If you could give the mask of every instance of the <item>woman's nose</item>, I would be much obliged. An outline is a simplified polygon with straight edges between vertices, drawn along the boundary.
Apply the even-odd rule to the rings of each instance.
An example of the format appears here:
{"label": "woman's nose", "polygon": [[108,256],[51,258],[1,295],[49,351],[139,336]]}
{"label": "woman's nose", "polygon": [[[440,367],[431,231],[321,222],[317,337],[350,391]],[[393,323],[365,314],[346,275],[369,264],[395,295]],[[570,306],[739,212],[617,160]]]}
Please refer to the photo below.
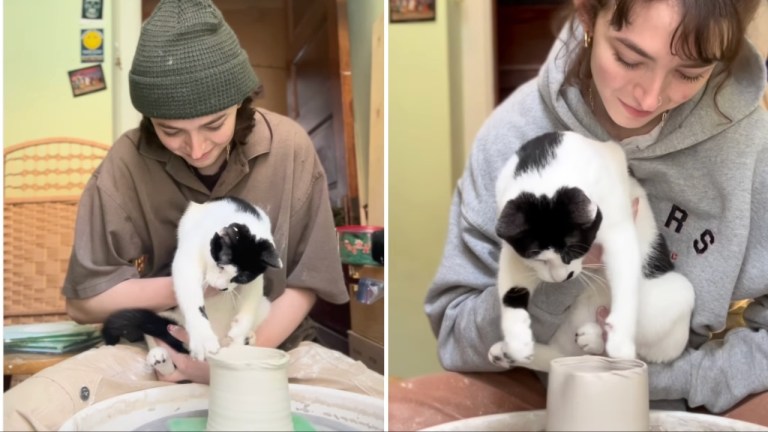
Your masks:
{"label": "woman's nose", "polygon": [[654,111],[663,104],[663,84],[662,80],[654,80],[644,87],[640,85],[636,86],[635,92],[635,96],[638,102],[639,106],[638,108],[644,111]]}
{"label": "woman's nose", "polygon": [[205,142],[199,135],[193,134],[189,138],[189,151],[191,159],[198,159],[204,155],[208,151],[205,147]]}

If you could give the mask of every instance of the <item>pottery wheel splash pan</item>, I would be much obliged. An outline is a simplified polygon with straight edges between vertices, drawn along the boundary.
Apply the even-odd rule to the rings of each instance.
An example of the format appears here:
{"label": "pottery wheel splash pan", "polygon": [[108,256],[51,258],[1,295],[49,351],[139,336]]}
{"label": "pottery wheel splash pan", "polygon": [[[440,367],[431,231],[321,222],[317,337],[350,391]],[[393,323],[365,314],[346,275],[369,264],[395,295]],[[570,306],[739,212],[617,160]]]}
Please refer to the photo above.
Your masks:
{"label": "pottery wheel splash pan", "polygon": [[[127,394],[97,403],[79,412],[62,425],[60,431],[115,431],[168,430],[168,420],[172,418],[193,417],[201,417],[207,415],[208,399],[208,386],[197,384],[181,384],[156,388]],[[318,431],[339,431],[343,430],[380,431],[384,429],[384,419],[385,407],[382,400],[354,393],[318,387],[295,384],[289,384],[289,391],[291,398],[291,411],[310,422],[313,428]]]}

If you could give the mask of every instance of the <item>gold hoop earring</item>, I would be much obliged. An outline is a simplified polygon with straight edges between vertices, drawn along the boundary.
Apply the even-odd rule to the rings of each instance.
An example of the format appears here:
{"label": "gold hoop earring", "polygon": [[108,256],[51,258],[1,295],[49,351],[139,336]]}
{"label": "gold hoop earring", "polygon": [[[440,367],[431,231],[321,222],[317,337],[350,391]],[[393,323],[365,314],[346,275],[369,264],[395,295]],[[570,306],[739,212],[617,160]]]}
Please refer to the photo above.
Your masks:
{"label": "gold hoop earring", "polygon": [[228,143],[225,152],[226,150],[226,159],[227,163],[229,161],[230,153],[230,143]]}
{"label": "gold hoop earring", "polygon": [[585,31],[584,36],[584,46],[585,48],[589,48],[591,44],[592,40],[592,38],[589,34],[589,32]]}

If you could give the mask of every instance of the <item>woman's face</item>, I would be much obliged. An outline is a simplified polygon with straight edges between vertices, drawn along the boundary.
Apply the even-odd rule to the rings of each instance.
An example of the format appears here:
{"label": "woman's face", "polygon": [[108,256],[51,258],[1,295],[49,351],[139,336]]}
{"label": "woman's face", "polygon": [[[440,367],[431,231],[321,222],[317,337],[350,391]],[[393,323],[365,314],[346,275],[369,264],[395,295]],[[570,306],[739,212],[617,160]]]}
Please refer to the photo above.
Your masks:
{"label": "woman's face", "polygon": [[687,101],[705,85],[713,70],[715,64],[705,64],[697,60],[677,57],[671,53],[670,46],[673,34],[681,18],[681,12],[676,1],[637,2],[631,16],[631,23],[618,32],[609,23],[613,8],[608,7],[599,14],[595,23],[591,59],[591,67],[596,89],[611,120],[620,127],[630,129],[641,128],[667,111]]}
{"label": "woman's face", "polygon": [[234,132],[237,104],[225,110],[212,114],[191,119],[177,120],[172,120],[152,118],[151,120],[158,137],[165,147],[175,154],[181,157],[191,166],[195,168],[202,174],[214,174],[226,156],[224,151],[232,139]]}

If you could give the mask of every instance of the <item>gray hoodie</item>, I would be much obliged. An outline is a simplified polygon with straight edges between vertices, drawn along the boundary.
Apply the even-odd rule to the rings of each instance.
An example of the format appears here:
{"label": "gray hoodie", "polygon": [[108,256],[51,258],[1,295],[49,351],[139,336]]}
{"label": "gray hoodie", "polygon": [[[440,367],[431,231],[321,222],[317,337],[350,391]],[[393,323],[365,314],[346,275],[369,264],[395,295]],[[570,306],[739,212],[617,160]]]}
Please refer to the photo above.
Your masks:
{"label": "gray hoodie", "polygon": [[[681,357],[669,365],[651,365],[649,369],[651,400],[686,400],[691,407],[704,406],[714,412],[724,412],[746,396],[768,390],[768,172],[768,116],[759,105],[766,81],[765,65],[751,44],[745,44],[731,75],[720,90],[717,99],[719,108],[732,122],[719,115],[713,99],[717,81],[711,81],[689,101],[671,111],[654,142],[631,138],[623,143],[631,167],[647,191],[659,228],[669,243],[676,268],[691,280],[696,290],[690,347]],[[496,205],[494,201],[494,181],[503,164],[522,143],[543,132],[568,129],[601,140],[611,139],[596,121],[576,87],[563,86],[566,53],[576,51],[565,29],[552,49],[537,78],[521,86],[494,111],[479,131],[466,167],[453,198],[443,259],[426,297],[426,312],[438,341],[440,362],[446,369],[456,371],[500,371],[486,359],[490,346],[503,338],[500,329],[500,306],[495,281],[500,243],[495,234]],[[583,287],[578,280],[562,284],[541,286],[529,304],[535,339],[546,343]],[[724,329],[730,301],[740,299],[756,299],[744,312],[748,327],[730,331],[724,340],[709,340],[711,333]]]}

